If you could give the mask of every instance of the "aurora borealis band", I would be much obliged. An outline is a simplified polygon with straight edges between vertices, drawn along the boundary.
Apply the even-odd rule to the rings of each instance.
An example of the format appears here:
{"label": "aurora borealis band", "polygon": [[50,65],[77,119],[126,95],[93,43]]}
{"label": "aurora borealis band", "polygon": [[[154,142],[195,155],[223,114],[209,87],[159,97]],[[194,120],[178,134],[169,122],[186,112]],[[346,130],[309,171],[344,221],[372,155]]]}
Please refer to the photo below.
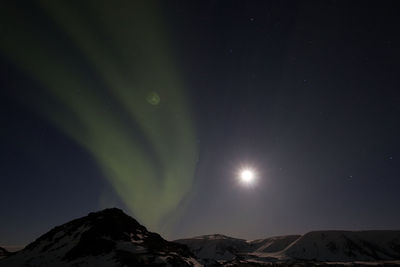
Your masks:
{"label": "aurora borealis band", "polygon": [[[185,86],[173,58],[162,19],[154,1],[119,1],[113,4],[109,1],[39,1],[31,3],[29,8],[21,8],[21,3],[7,3],[7,8],[0,8],[1,35],[0,40],[0,52],[43,89],[38,92],[31,92],[32,98],[19,100],[25,102],[34,110],[52,122],[58,128],[90,153],[118,195],[135,216],[142,222],[153,229],[158,229],[160,221],[167,215],[174,211],[191,189],[197,156],[195,131],[188,100],[185,94]],[[31,12],[43,13],[40,18],[31,16]]]}

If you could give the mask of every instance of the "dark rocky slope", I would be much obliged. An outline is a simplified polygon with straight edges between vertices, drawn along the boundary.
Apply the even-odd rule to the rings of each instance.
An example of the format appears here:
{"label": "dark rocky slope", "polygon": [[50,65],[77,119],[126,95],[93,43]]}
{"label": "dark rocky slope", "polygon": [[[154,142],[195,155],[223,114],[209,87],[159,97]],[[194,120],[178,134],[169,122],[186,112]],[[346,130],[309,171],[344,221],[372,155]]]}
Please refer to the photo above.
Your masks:
{"label": "dark rocky slope", "polygon": [[0,261],[0,266],[99,266],[143,266],[147,265],[158,266],[193,266],[198,263],[186,246],[164,240],[160,235],[150,232],[135,220],[118,209],[114,208],[90,214],[86,216],[56,227],[42,236],[19,252],[12,256]]}

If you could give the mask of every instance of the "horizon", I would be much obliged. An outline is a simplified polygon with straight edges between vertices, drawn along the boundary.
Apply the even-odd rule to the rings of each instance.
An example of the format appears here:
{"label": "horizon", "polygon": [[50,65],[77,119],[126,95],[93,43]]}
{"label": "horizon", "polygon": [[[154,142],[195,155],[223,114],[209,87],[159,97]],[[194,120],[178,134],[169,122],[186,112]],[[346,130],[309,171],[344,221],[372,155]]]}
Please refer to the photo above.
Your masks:
{"label": "horizon", "polygon": [[[313,230],[309,230],[303,233],[290,233],[267,236],[256,238],[247,238],[218,233],[209,233],[191,236],[182,237],[171,239],[166,238],[166,237],[161,235],[161,237],[171,242],[182,239],[193,239],[210,236],[223,236],[229,238],[246,240],[244,241],[249,242],[258,240],[262,240],[270,238],[288,236],[297,236],[301,237],[309,233],[316,232],[367,232],[392,231],[399,232],[400,229],[356,229],[352,230],[348,229],[315,229]],[[128,214],[122,209],[115,207],[106,208],[101,210],[93,211],[84,216],[73,218],[61,224],[52,227],[24,245],[17,245],[13,244],[9,245],[4,244],[0,244],[0,247],[5,249],[10,252],[14,252],[22,250],[25,247],[36,240],[40,237],[45,234],[49,231],[57,227],[75,220],[85,217],[91,213],[96,213],[101,212],[108,209],[119,209],[125,214],[131,217],[147,228],[148,231],[153,232],[144,225],[140,223],[137,219],[133,217]]]}

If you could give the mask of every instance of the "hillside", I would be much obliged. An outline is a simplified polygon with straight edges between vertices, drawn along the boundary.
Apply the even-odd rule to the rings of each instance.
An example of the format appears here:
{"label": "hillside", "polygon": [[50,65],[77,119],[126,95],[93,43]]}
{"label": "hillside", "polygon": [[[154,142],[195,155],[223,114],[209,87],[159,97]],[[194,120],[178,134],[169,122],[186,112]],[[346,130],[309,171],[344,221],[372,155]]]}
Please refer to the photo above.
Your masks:
{"label": "hillside", "polygon": [[217,262],[226,266],[244,266],[278,264],[285,266],[289,264],[306,264],[303,266],[309,266],[329,264],[344,264],[358,266],[363,266],[367,264],[384,265],[392,266],[400,264],[400,231],[317,231],[307,233],[303,236],[297,235],[280,236],[250,241],[219,235],[202,236],[186,239],[176,240],[175,242],[186,244],[202,263],[209,264]]}
{"label": "hillside", "polygon": [[339,261],[343,262],[356,260],[363,261],[400,259],[400,231],[317,231],[310,232],[302,236],[285,249],[282,254],[289,258],[307,260],[330,261]]}
{"label": "hillside", "polygon": [[82,266],[140,266],[144,265],[161,266],[169,265],[176,266],[192,266],[199,265],[186,246],[166,241],[160,235],[150,232],[143,226],[120,210],[114,208],[97,212],[56,227],[39,238],[14,255],[0,261],[0,266],[69,266],[73,265]]}

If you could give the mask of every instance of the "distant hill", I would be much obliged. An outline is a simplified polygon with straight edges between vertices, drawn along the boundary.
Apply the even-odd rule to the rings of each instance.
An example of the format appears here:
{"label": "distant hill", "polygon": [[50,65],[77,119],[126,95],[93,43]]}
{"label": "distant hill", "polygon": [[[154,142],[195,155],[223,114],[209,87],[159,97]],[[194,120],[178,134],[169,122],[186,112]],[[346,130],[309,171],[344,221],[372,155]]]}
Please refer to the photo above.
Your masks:
{"label": "distant hill", "polygon": [[214,263],[217,261],[229,261],[235,259],[239,253],[250,252],[251,248],[246,240],[234,238],[218,234],[213,235],[206,235],[187,239],[183,239],[175,240],[175,242],[187,245],[192,251],[201,261],[204,264],[209,264]]}
{"label": "distant hill", "polygon": [[330,267],[334,263],[340,264],[345,263],[348,265],[363,266],[367,264],[374,264],[387,266],[400,265],[400,231],[317,231],[315,232],[310,232],[302,236],[298,235],[279,236],[251,241],[247,241],[221,235],[201,236],[192,238],[176,240],[175,242],[186,244],[203,264],[211,264],[216,262],[228,266],[253,266],[252,264],[266,265],[271,264],[276,264],[280,266],[288,266],[292,264],[305,264],[297,266],[310,266],[319,265],[330,262]]}
{"label": "distant hill", "polygon": [[175,242],[187,245],[202,263],[206,265],[211,264],[228,262],[236,259],[245,257],[249,254],[255,252],[277,252],[282,250],[289,246],[294,241],[298,239],[301,235],[296,235],[273,237],[265,239],[260,239],[252,241],[248,241],[219,234],[214,234],[212,235],[206,235],[185,239],[175,240]]}
{"label": "distant hill", "polygon": [[279,236],[262,239],[251,241],[248,243],[251,245],[253,253],[254,252],[260,252],[265,253],[263,252],[269,253],[278,252],[283,250],[286,248],[300,237],[302,237],[299,235],[289,235],[285,236]]}
{"label": "distant hill", "polygon": [[339,262],[356,261],[391,260],[396,259],[400,259],[400,231],[317,231],[310,232],[302,236],[287,247],[282,253],[289,258],[296,259],[325,261],[341,261]]}

